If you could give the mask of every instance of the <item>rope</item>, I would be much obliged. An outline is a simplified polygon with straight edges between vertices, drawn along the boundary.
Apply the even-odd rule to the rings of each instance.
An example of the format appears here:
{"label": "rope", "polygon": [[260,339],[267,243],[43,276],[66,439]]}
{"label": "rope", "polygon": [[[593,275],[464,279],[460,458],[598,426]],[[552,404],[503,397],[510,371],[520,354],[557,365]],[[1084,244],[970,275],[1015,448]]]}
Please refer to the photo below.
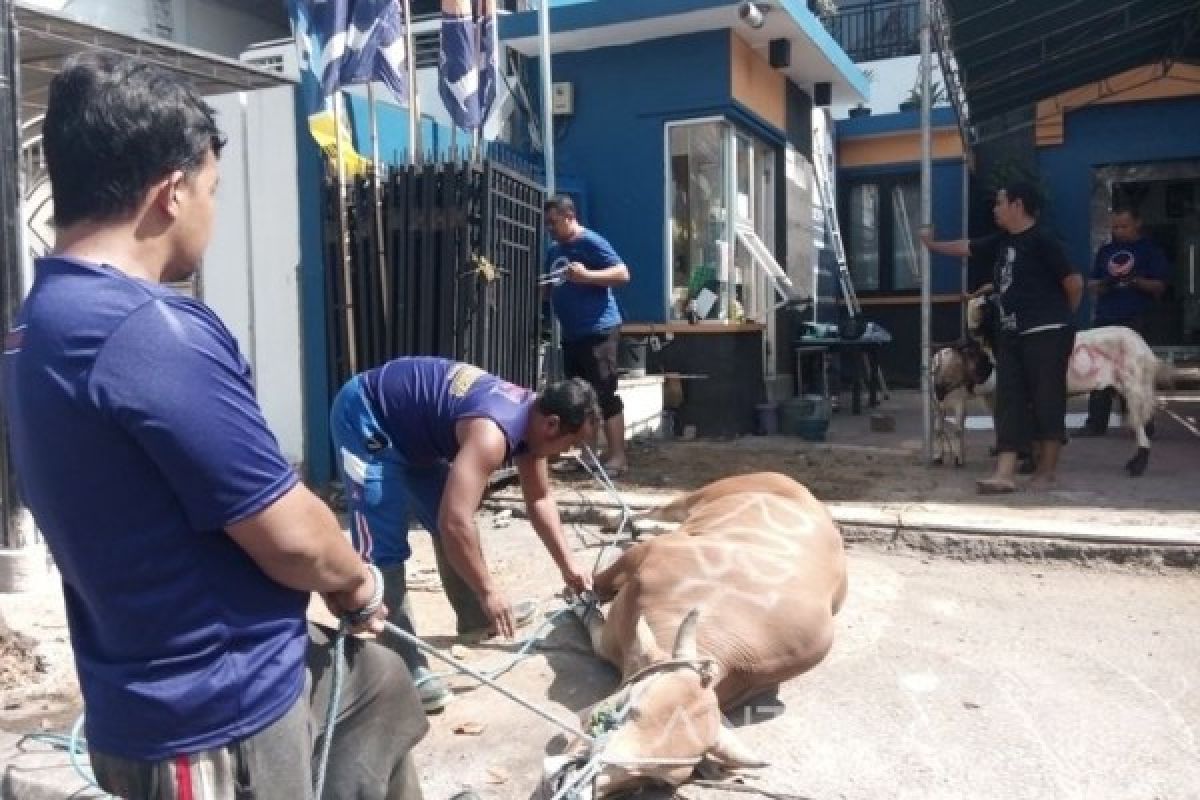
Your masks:
{"label": "rope", "polygon": [[332,660],[332,677],[328,709],[322,729],[322,743],[318,761],[318,765],[314,779],[314,799],[320,800],[325,782],[332,739],[334,732],[343,679],[343,657],[345,645],[345,639],[348,634],[347,624],[343,622],[334,638]]}
{"label": "rope", "polygon": [[563,730],[590,743],[595,741],[594,737],[583,731],[575,725],[561,720],[550,713],[532,704],[496,682],[495,680],[441,652],[414,635],[386,621],[385,628],[391,633],[403,639],[428,654],[451,666],[456,670],[471,677],[508,698],[512,701]]}

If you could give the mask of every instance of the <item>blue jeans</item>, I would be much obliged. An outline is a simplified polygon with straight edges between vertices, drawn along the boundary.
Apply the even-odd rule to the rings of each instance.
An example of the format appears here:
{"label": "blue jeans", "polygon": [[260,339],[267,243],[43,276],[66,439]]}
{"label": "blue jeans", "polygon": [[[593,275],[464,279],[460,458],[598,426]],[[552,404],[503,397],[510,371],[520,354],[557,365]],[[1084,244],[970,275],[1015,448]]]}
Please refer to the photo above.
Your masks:
{"label": "blue jeans", "polygon": [[[457,615],[457,631],[464,633],[486,627],[488,623],[474,592],[445,559],[438,527],[438,515],[450,467],[444,460],[426,465],[411,465],[377,420],[359,375],[342,386],[333,403],[330,422],[335,454],[346,495],[352,540],[360,555],[379,566],[385,575],[385,602],[389,609],[389,620],[410,633],[414,632],[407,600],[404,564],[412,554],[408,539],[410,513],[431,533],[441,583]],[[410,667],[425,666],[424,659],[414,648],[402,646],[396,637],[385,637],[385,642],[401,652]]]}

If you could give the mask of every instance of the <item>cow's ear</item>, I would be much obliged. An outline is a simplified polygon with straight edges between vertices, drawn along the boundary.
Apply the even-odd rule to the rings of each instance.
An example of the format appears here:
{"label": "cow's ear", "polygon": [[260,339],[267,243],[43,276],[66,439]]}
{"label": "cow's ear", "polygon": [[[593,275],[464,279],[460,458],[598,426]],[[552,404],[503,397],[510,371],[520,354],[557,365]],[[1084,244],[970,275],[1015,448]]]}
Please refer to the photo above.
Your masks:
{"label": "cow's ear", "polygon": [[693,660],[697,658],[697,651],[696,640],[698,623],[701,611],[700,607],[694,607],[688,613],[683,620],[678,630],[673,648],[672,659],[680,659]]}
{"label": "cow's ear", "polygon": [[722,725],[718,729],[717,740],[707,755],[726,767],[734,769],[749,768],[763,768],[769,763],[761,759],[746,747],[731,729]]}

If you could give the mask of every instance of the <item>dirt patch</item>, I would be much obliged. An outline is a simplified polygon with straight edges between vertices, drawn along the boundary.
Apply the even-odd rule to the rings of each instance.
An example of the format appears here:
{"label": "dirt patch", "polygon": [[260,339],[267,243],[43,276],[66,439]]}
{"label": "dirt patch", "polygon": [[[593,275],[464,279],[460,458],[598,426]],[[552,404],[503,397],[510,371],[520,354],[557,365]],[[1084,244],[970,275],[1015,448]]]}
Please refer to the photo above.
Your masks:
{"label": "dirt patch", "polygon": [[[747,438],[730,441],[705,441],[641,444],[632,448],[629,471],[619,481],[620,488],[631,490],[668,489],[672,491],[694,489],[723,477],[761,471],[774,471],[786,474],[805,484],[817,497],[825,501],[862,500],[867,496],[890,501],[913,501],[927,498],[938,489],[940,473],[920,468],[915,454],[902,450],[862,447],[835,447],[810,444],[794,439],[772,438]],[[592,480],[585,472],[562,474],[560,482],[573,487],[593,486]]]}
{"label": "dirt patch", "polygon": [[36,642],[27,636],[8,630],[0,630],[0,692],[26,687],[40,679],[47,672],[48,666],[44,658],[36,653]]}

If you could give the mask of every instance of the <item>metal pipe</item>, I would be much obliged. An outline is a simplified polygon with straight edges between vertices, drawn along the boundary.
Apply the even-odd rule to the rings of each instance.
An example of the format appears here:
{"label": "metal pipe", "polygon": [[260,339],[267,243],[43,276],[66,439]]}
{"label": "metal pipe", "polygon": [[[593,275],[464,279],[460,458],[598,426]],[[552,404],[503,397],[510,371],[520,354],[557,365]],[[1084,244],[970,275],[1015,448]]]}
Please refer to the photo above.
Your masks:
{"label": "metal pipe", "polygon": [[369,81],[367,85],[367,92],[372,153],[372,160],[374,220],[377,246],[379,290],[381,294],[383,337],[384,342],[391,342],[391,299],[383,217],[382,181],[387,170],[382,166],[380,157],[377,108],[374,87],[374,83]]}
{"label": "metal pipe", "polygon": [[555,169],[554,126],[552,107],[552,71],[550,41],[550,0],[539,0],[539,60],[541,91],[542,125],[542,137],[546,192],[548,197],[553,197],[557,192]]}
{"label": "metal pipe", "polygon": [[414,35],[412,21],[411,4],[410,0],[403,0],[403,10],[405,26],[406,48],[406,67],[408,83],[408,121],[409,165],[416,165],[421,149],[421,133],[419,124],[420,112],[416,73]]}
{"label": "metal pipe", "polygon": [[[922,89],[920,119],[921,165],[920,169],[921,199],[921,225],[927,230],[932,223],[932,166],[931,97],[932,71],[931,48],[931,0],[921,0],[920,17],[920,82]],[[928,247],[922,247],[920,252],[921,266],[921,388],[923,411],[923,460],[927,465],[932,459],[932,415],[930,385],[931,353],[931,256]]]}
{"label": "metal pipe", "polygon": [[351,273],[351,261],[348,245],[347,204],[342,139],[341,91],[337,90],[332,96],[334,107],[334,130],[338,211],[338,251],[342,273],[344,322],[346,339],[346,363],[348,371],[346,378],[357,373],[357,361],[354,313],[353,284]]}
{"label": "metal pipe", "polygon": [[243,200],[245,200],[245,226],[243,236],[246,255],[247,293],[247,347],[252,381],[257,389],[259,376],[257,344],[254,234],[255,228],[251,188],[254,184],[250,160],[251,148],[247,92],[239,92],[240,128],[242,151],[241,155]]}
{"label": "metal pipe", "polygon": [[[0,0],[0,129],[0,260],[0,332],[5,334],[13,327],[24,293],[22,267],[26,253],[23,237],[23,171],[21,167],[20,110],[20,65],[15,10],[12,0]],[[16,548],[32,544],[35,537],[30,517],[21,500],[11,459],[7,421],[0,413],[0,522],[3,547]]]}

